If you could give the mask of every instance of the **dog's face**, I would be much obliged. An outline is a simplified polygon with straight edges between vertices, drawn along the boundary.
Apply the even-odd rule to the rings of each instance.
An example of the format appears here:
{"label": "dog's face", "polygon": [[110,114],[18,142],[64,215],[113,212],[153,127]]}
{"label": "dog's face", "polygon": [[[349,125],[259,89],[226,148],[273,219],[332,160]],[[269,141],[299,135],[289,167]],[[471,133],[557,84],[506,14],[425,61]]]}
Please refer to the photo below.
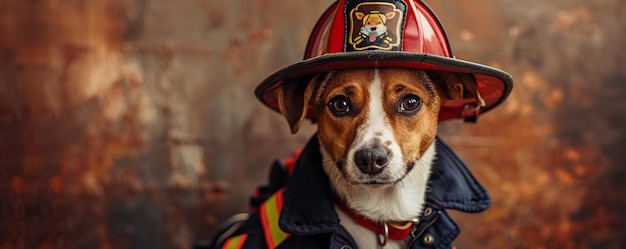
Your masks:
{"label": "dog's face", "polygon": [[375,34],[378,36],[384,34],[387,30],[386,23],[388,19],[395,17],[396,12],[391,12],[384,14],[378,12],[366,14],[362,12],[356,12],[355,15],[357,19],[362,21],[362,25],[361,32],[366,35]]}
{"label": "dog's face", "polygon": [[471,75],[464,75],[408,69],[365,69],[345,70],[322,74],[313,77],[308,85],[287,82],[276,91],[280,109],[290,124],[293,134],[297,131],[308,110],[307,106],[312,105],[317,116],[319,141],[323,151],[325,164],[340,172],[344,180],[350,184],[378,186],[396,183],[404,178],[420,160],[422,156],[433,142],[436,136],[439,110],[443,102],[466,97],[473,98],[481,104],[481,99]]}
{"label": "dog's face", "polygon": [[440,104],[436,89],[423,71],[386,69],[382,70],[362,69],[336,72],[324,88],[316,97],[316,111],[318,118],[318,133],[321,145],[347,181],[352,184],[390,184],[401,180],[413,167],[419,158],[432,142],[436,132],[438,111]]}

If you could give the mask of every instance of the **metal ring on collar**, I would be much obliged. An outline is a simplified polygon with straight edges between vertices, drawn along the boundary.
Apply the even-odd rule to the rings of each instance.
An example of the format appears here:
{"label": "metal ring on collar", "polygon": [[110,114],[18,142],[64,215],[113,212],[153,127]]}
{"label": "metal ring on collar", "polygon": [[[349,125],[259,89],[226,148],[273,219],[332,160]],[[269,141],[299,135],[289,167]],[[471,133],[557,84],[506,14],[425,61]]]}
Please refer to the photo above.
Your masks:
{"label": "metal ring on collar", "polygon": [[387,244],[389,236],[389,230],[387,222],[383,222],[383,229],[384,233],[383,236],[384,237],[382,241],[380,241],[380,235],[379,238],[379,244],[384,247]]}

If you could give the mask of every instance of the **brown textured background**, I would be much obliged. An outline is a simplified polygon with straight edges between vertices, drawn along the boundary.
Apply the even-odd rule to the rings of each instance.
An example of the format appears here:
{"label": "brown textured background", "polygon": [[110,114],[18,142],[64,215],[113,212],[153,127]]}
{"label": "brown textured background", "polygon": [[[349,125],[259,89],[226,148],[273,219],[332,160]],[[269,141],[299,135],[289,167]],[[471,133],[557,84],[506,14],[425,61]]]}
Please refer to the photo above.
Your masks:
{"label": "brown textured background", "polygon": [[[260,105],[253,96],[253,89],[261,79],[283,66],[299,61],[311,27],[331,0],[288,1],[268,0],[188,0],[184,1],[146,0],[0,0],[0,248],[187,248],[195,241],[209,238],[218,223],[233,213],[247,211],[247,198],[256,186],[265,182],[270,161],[287,156],[315,131],[309,124],[298,135],[291,136],[283,119]],[[460,248],[623,248],[626,244],[626,152],[626,52],[623,48],[626,26],[626,2],[619,0],[582,1],[432,0],[428,2],[443,20],[457,57],[496,66],[511,72],[517,83],[507,103],[480,118],[476,125],[455,121],[442,124],[440,133],[492,192],[493,204],[488,211],[475,215],[456,215],[464,231],[456,244]]]}

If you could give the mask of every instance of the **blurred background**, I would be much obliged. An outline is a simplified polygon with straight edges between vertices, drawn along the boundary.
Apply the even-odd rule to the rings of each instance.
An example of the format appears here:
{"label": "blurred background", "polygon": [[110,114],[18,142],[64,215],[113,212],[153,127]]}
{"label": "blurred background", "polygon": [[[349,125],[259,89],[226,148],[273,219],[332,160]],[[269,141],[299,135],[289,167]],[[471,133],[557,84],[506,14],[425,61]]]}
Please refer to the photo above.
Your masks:
{"label": "blurred background", "polygon": [[[0,248],[189,248],[194,241],[210,239],[217,225],[232,214],[247,211],[248,197],[257,185],[265,183],[271,161],[288,156],[314,133],[314,126],[308,124],[296,135],[291,135],[282,117],[259,104],[252,91],[261,80],[279,68],[300,61],[311,27],[332,0],[285,1],[273,0],[195,0],[177,1],[155,0],[0,0]],[[456,244],[460,248],[626,248],[626,152],[626,51],[624,47],[626,24],[626,2],[621,0],[531,0],[523,1],[501,0],[427,0],[445,24],[456,57],[502,68],[513,75],[517,83],[511,97],[501,106],[479,118],[477,125],[454,121],[441,124],[440,135],[455,150],[492,194],[493,204],[484,214],[454,214],[464,230]]]}

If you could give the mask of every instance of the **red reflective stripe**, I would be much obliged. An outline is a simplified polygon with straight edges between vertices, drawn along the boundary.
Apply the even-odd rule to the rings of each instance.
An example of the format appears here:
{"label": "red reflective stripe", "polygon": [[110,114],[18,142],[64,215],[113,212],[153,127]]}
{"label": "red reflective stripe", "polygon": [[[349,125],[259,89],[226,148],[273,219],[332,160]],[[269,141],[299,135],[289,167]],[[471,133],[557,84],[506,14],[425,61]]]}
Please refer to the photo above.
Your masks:
{"label": "red reflective stripe", "polygon": [[260,218],[262,226],[267,247],[270,248],[274,248],[279,245],[287,238],[291,235],[286,233],[280,229],[279,224],[279,219],[283,204],[283,195],[284,189],[281,189],[269,198],[261,205],[259,210]]}
{"label": "red reflective stripe", "polygon": [[266,243],[268,248],[274,248],[274,245],[273,240],[271,236],[271,231],[269,223],[268,218],[265,213],[266,213],[265,206],[266,205],[262,204],[259,209],[260,211],[260,218],[263,230]]}
{"label": "red reflective stripe", "polygon": [[248,236],[247,234],[241,234],[241,235],[229,238],[230,239],[227,239],[222,247],[222,249],[239,249],[243,248],[243,246]]}
{"label": "red reflective stripe", "polygon": [[299,149],[294,150],[292,158],[290,158],[291,160],[286,162],[285,164],[288,172],[288,176],[291,177],[292,174],[296,163],[298,159],[301,154],[303,149],[301,148],[297,148]]}

